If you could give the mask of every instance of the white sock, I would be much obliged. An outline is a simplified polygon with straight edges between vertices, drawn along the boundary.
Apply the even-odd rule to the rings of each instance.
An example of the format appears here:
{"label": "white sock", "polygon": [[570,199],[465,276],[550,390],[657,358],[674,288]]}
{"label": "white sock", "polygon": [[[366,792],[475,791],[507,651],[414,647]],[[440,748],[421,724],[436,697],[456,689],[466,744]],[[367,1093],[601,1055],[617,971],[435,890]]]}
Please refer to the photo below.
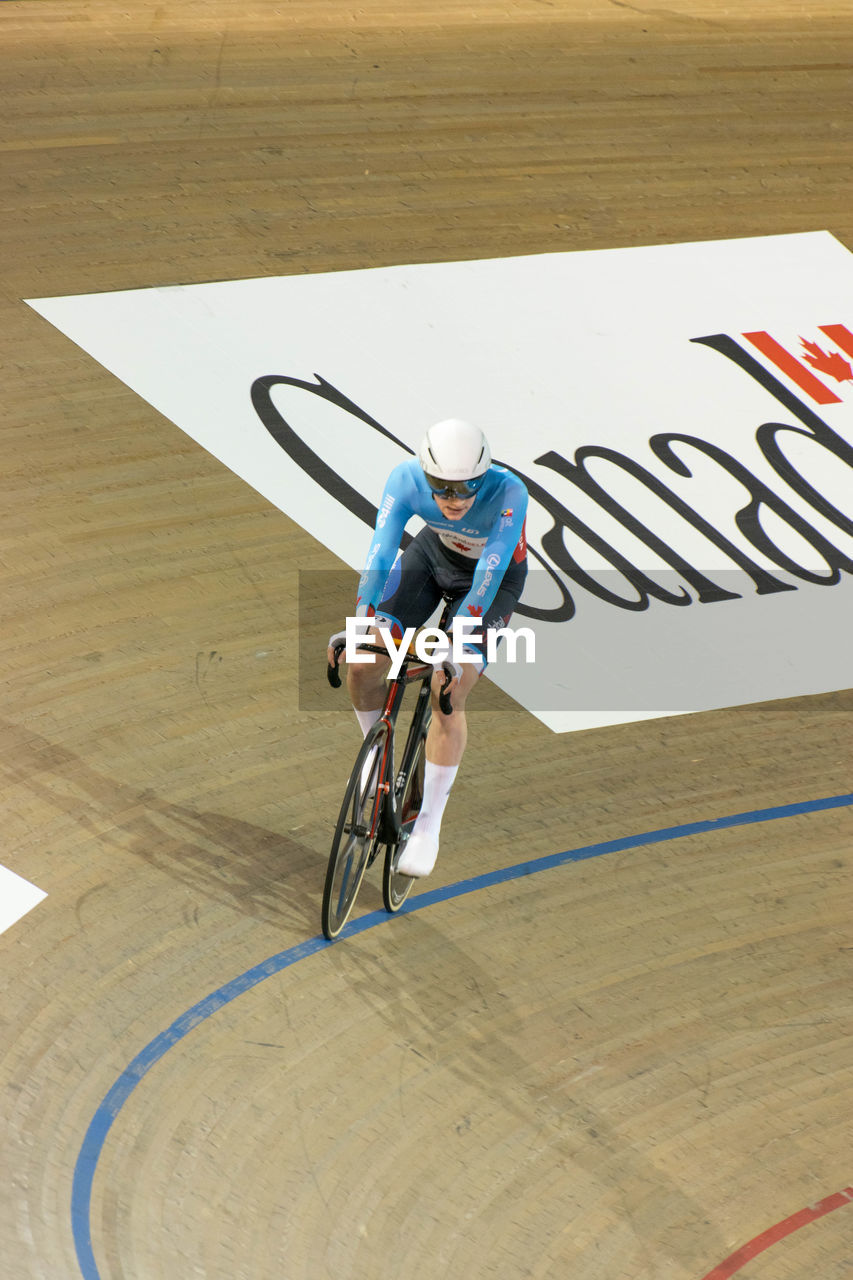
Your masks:
{"label": "white sock", "polygon": [[353,708],[357,719],[362,731],[363,737],[366,737],[371,727],[380,717],[382,713],[382,707],[375,710],[363,711]]}
{"label": "white sock", "polygon": [[417,819],[413,831],[438,839],[440,826],[447,800],[458,770],[458,766],[441,766],[426,760],[425,766],[423,802]]}

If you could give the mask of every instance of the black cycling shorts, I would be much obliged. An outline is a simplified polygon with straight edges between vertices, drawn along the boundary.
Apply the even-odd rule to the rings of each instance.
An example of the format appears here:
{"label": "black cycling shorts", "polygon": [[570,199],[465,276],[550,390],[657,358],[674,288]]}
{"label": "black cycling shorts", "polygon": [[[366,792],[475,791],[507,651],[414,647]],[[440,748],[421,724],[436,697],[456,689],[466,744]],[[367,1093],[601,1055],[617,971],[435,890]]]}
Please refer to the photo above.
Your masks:
{"label": "black cycling shorts", "polygon": [[[390,623],[393,634],[398,641],[406,628],[422,626],[432,615],[444,598],[449,598],[451,620],[471,588],[476,561],[456,554],[445,548],[437,534],[426,526],[412,540],[389,574],[381,601],[375,612]],[[477,650],[486,664],[486,631],[506,627],[522,592],[527,572],[526,558],[519,562],[512,561],[506,570],[494,599],[484,615],[478,630],[482,635],[481,642],[466,641],[466,648]]]}

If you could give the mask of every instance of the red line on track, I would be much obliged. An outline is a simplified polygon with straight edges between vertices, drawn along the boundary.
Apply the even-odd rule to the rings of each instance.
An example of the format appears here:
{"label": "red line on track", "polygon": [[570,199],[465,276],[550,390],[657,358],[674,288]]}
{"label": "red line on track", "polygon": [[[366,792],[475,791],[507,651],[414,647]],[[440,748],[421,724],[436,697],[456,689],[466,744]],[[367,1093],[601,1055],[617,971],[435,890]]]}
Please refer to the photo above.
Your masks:
{"label": "red line on track", "polygon": [[853,1186],[850,1186],[794,1214],[757,1236],[707,1273],[701,1280],[727,1280],[741,1270],[745,1264],[778,1242],[803,1227],[818,1220],[833,1211],[853,1203]]}

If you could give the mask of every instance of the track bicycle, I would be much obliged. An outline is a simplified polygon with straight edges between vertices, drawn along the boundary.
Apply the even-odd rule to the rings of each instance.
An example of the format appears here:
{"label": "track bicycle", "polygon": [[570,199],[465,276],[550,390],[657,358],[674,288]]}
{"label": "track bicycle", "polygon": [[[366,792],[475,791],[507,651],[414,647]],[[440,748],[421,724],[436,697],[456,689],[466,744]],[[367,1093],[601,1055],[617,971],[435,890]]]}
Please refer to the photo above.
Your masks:
{"label": "track bicycle", "polygon": [[[322,903],[322,929],[329,941],[338,937],[349,918],[365,874],[384,845],[385,851],[382,882],[383,902],[388,913],[399,911],[415,881],[395,870],[403,848],[410,835],[422,803],[425,760],[425,742],[431,718],[431,684],[436,668],[420,659],[410,645],[395,677],[388,676],[388,689],[380,717],[369,730],[358,753],[344,795],[330,851]],[[420,683],[398,771],[395,767],[396,723],[407,686]],[[445,667],[445,679],[438,695],[442,714],[452,714],[449,690],[454,673]],[[334,661],[327,669],[328,680],[335,689],[342,684],[338,667],[344,643],[334,646]],[[361,642],[358,651],[388,656],[386,648]],[[444,630],[450,608],[446,605],[438,626]]]}

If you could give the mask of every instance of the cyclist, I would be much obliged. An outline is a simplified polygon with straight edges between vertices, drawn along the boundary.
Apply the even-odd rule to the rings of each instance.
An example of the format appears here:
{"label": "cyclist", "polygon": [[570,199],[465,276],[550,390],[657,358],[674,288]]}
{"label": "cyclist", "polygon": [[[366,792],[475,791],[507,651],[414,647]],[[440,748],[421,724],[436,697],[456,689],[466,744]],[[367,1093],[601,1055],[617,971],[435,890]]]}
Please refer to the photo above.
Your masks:
{"label": "cyclist", "polygon": [[[452,714],[446,717],[437,710],[437,692],[441,685],[441,660],[437,657],[433,691],[433,714],[427,738],[423,804],[410,837],[401,855],[397,870],[411,877],[427,876],[436,864],[441,818],[467,742],[466,700],[486,666],[486,633],[506,626],[524,585],[527,570],[525,532],[527,489],[513,473],[492,463],[488,442],[479,428],[456,418],[435,423],[426,433],[418,455],[399,464],[389,475],[379,506],[374,534],[358,587],[356,617],[371,617],[400,640],[406,627],[420,627],[430,618],[445,595],[451,599],[451,616],[477,619],[480,625],[464,643],[466,661],[459,667],[451,690]],[[377,655],[374,663],[350,662],[347,673],[348,690],[364,736],[381,714],[388,662]],[[397,559],[405,525],[414,514],[425,524]],[[365,640],[381,645],[383,640],[375,630]]]}

